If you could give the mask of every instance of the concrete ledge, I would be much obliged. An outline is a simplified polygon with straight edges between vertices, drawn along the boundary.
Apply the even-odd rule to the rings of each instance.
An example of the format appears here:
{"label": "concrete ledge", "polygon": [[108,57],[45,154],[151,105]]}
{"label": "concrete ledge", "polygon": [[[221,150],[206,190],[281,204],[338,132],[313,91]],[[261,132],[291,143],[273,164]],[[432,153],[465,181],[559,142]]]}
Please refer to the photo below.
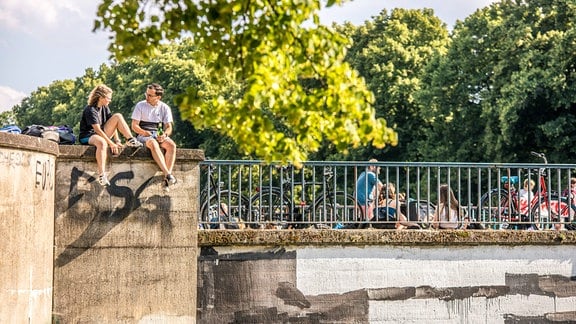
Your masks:
{"label": "concrete ledge", "polygon": [[406,230],[402,231],[390,230],[362,229],[364,230],[202,230],[198,231],[198,243],[199,247],[208,246],[261,246],[308,245],[323,244],[328,246],[332,245],[354,245],[358,246],[365,245],[393,245],[412,246],[465,245],[576,245],[576,231],[533,231],[459,230],[444,230],[440,231],[428,230]]}
{"label": "concrete ledge", "polygon": [[[58,155],[59,160],[67,160],[71,159],[76,160],[95,160],[95,147],[88,145],[59,145],[60,154]],[[136,160],[148,160],[153,161],[150,151],[146,147],[140,148],[124,147],[118,156],[113,156],[112,158],[117,161]],[[178,148],[177,153],[176,160],[180,162],[185,161],[202,161],[205,159],[203,150],[195,149],[186,149]]]}
{"label": "concrete ledge", "polygon": [[4,147],[44,153],[50,154],[58,156],[59,150],[59,146],[57,143],[43,138],[26,135],[18,134],[13,134],[4,132],[0,132],[0,147]]}

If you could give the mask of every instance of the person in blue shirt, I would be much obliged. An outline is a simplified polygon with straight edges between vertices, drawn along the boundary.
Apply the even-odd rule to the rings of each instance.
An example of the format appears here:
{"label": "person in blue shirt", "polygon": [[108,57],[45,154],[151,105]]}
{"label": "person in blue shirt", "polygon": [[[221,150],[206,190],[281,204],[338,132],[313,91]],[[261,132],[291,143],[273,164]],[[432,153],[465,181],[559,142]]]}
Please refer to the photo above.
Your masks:
{"label": "person in blue shirt", "polygon": [[[356,182],[356,190],[355,197],[358,205],[361,210],[364,221],[369,221],[373,218],[374,202],[383,185],[378,179],[379,168],[376,164],[367,166],[365,171],[361,173]],[[370,159],[369,162],[379,162],[375,159]]]}

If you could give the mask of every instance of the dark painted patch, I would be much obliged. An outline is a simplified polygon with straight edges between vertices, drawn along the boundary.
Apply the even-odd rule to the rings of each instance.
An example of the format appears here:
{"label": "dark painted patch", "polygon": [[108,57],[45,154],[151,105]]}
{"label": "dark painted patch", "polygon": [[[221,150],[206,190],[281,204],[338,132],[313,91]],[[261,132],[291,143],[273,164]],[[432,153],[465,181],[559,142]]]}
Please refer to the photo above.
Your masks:
{"label": "dark painted patch", "polygon": [[[280,248],[262,252],[239,253],[219,255],[217,250],[211,247],[203,247],[199,259],[199,285],[198,289],[199,311],[197,318],[197,323],[368,323],[369,301],[399,301],[413,299],[434,299],[446,301],[463,300],[475,297],[491,299],[513,295],[540,295],[555,298],[576,296],[576,282],[570,277],[555,275],[542,276],[535,274],[505,274],[505,285],[453,287],[444,287],[440,288],[429,286],[407,287],[392,287],[373,289],[362,289],[341,294],[304,295],[296,285],[296,251],[288,252]],[[576,323],[576,312],[558,312],[525,317],[521,314],[506,314],[505,323]]]}
{"label": "dark painted patch", "polygon": [[450,300],[463,299],[473,297],[479,297],[494,298],[507,295],[509,292],[509,288],[505,286],[482,286],[462,287],[436,288],[428,286],[421,286],[417,287],[396,287],[373,289],[368,289],[369,300],[396,300],[419,299],[433,299]]}
{"label": "dark painted patch", "polygon": [[538,284],[539,278],[538,274],[506,274],[505,278],[505,282],[506,286],[510,287],[510,294],[514,295],[516,294],[525,295],[527,296],[533,294],[544,295],[544,292],[540,289]]}
{"label": "dark painted patch", "polygon": [[329,294],[317,296],[305,296],[296,286],[296,252],[276,248],[269,251],[218,255],[217,250],[210,248],[202,248],[199,255],[198,288],[198,304],[197,323],[368,323],[368,297],[365,290],[351,292],[343,294]]}
{"label": "dark painted patch", "polygon": [[233,261],[245,261],[268,260],[291,259],[296,259],[296,251],[286,251],[285,248],[275,248],[267,251],[261,252],[232,253],[230,254],[220,254],[212,247],[202,247],[200,253],[198,261],[220,260]]}
{"label": "dark painted patch", "polygon": [[368,315],[369,309],[368,302],[369,300],[367,290],[362,289],[349,292],[342,294],[323,294],[315,296],[306,296],[312,305],[308,310],[309,313],[322,314],[322,319],[321,323],[368,323]]}
{"label": "dark painted patch", "polygon": [[562,312],[546,314],[542,316],[526,316],[511,314],[506,314],[504,318],[504,323],[507,324],[563,324],[576,323],[576,311],[572,312]]}
{"label": "dark painted patch", "polygon": [[404,300],[416,297],[416,287],[391,287],[393,288],[367,289],[368,297],[371,300]]}
{"label": "dark painted patch", "polygon": [[[569,297],[576,296],[576,282],[572,278],[568,278],[563,276],[555,275],[548,276],[540,276],[538,282],[539,288],[547,295],[552,295],[558,297]],[[576,304],[575,307],[576,310]]]}
{"label": "dark painted patch", "polygon": [[284,301],[285,305],[291,305],[299,307],[300,309],[309,308],[311,305],[302,292],[296,288],[294,284],[290,282],[280,282],[276,291],[276,296]]}
{"label": "dark painted patch", "polygon": [[562,298],[576,296],[576,283],[567,277],[558,275],[544,276],[540,276],[537,274],[505,274],[505,286],[479,286],[459,287],[437,288],[429,286],[409,287],[394,287],[375,289],[368,289],[368,293],[370,300],[390,300],[423,299],[458,300],[474,297],[494,298],[509,295],[539,295]]}
{"label": "dark painted patch", "polygon": [[256,323],[286,323],[288,319],[288,313],[279,313],[276,307],[255,307],[255,308],[247,310],[238,311],[234,312],[234,319],[231,323],[235,324]]}

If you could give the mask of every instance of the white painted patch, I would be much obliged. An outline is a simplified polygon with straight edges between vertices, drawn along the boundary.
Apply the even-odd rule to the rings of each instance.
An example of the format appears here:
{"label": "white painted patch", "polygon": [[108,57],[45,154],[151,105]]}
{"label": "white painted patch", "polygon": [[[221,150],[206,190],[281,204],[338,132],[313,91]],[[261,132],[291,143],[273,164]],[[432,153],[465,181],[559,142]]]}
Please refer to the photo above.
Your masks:
{"label": "white painted patch", "polygon": [[461,247],[452,246],[432,248],[388,246],[307,248],[297,249],[297,288],[306,295],[316,295],[334,293],[343,293],[361,289],[377,288],[431,286],[436,288],[451,287],[463,287],[489,285],[505,285],[505,274],[518,274],[559,275],[569,277],[576,275],[576,254],[573,246],[483,246]]}
{"label": "white painted patch", "polygon": [[195,323],[195,318],[188,316],[165,315],[161,314],[150,314],[152,315],[147,315],[140,319],[139,324],[162,324],[166,323],[175,324],[186,324]]}
{"label": "white painted patch", "polygon": [[369,320],[370,324],[400,323],[504,323],[505,314],[513,314],[521,316],[540,316],[547,313],[573,311],[576,302],[576,298],[555,298],[533,295],[529,296],[511,295],[490,299],[482,297],[469,298],[461,300],[445,301],[434,299],[411,299],[403,301],[369,301]]}

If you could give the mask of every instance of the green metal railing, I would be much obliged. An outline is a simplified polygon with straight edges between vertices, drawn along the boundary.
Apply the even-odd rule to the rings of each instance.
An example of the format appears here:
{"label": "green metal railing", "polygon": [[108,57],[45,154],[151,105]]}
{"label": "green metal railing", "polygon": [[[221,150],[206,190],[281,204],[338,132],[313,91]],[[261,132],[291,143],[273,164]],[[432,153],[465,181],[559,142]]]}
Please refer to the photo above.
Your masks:
{"label": "green metal railing", "polygon": [[[481,229],[525,229],[548,230],[572,229],[575,221],[576,205],[574,198],[565,193],[570,186],[570,179],[576,176],[576,164],[553,164],[541,163],[519,164],[473,163],[401,162],[314,161],[305,163],[301,169],[288,165],[266,164],[261,161],[232,161],[208,160],[201,163],[199,224],[201,229],[220,228],[234,229],[251,228],[292,228],[296,229],[313,228],[396,228],[396,219],[374,217],[370,220],[366,219],[366,212],[356,203],[356,180],[371,164],[379,167],[378,179],[385,184],[392,183],[405,198],[395,197],[397,205],[409,224],[418,224],[412,228],[428,228],[434,226],[433,217],[439,201],[439,187],[444,184],[449,185],[461,207],[458,220],[458,228]],[[520,190],[525,179],[535,180],[535,186],[527,197],[520,196]],[[378,199],[374,198],[374,215],[383,214]]]}

